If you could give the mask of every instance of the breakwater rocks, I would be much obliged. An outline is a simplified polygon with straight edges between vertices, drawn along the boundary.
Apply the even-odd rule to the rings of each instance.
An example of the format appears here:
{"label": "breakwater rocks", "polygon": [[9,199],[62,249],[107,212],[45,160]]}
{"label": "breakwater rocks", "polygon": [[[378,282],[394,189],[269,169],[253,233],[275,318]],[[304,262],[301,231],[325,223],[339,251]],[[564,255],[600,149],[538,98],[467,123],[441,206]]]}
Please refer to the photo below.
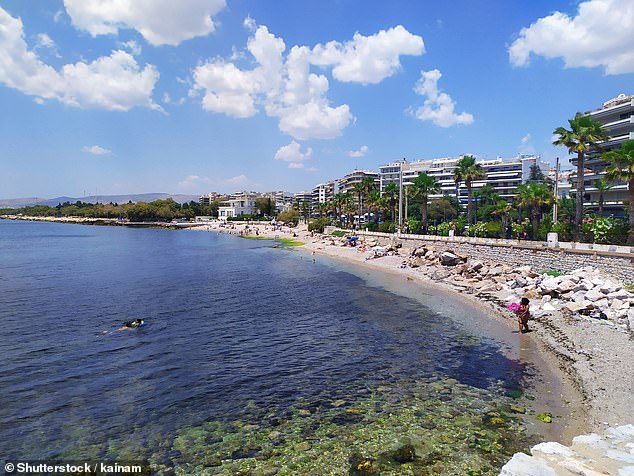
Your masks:
{"label": "breakwater rocks", "polygon": [[531,456],[524,453],[516,453],[513,457],[501,470],[500,476],[530,476],[597,475],[607,475],[630,476],[634,475],[634,425],[631,424],[607,429],[605,433],[601,435],[594,433],[575,437],[570,448],[555,442],[541,443],[531,448]]}
{"label": "breakwater rocks", "polygon": [[529,266],[515,268],[508,265],[474,259],[447,250],[430,248],[423,246],[412,249],[403,265],[418,268],[435,280],[449,281],[453,286],[473,289],[481,297],[497,301],[501,304],[508,304],[526,296],[531,302],[531,312],[536,318],[560,310],[588,317],[605,320],[623,330],[634,331],[634,294],[626,289],[623,284],[591,267],[583,267],[564,275],[554,270],[536,270]]}

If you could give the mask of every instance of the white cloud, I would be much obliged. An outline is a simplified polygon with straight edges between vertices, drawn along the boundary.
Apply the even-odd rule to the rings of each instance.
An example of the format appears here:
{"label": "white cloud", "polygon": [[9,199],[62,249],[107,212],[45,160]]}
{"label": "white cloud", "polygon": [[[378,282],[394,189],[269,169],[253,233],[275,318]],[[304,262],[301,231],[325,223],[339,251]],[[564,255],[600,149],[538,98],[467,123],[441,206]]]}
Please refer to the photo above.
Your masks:
{"label": "white cloud", "polygon": [[85,152],[95,155],[109,155],[113,152],[110,150],[97,145],[92,145],[94,146],[87,146],[82,149]]}
{"label": "white cloud", "polygon": [[308,148],[306,152],[302,152],[300,144],[293,140],[290,144],[279,148],[275,155],[275,159],[289,162],[288,168],[299,169],[304,167],[303,162],[309,159],[312,155],[312,148]]}
{"label": "white cloud", "polygon": [[80,62],[63,66],[59,72],[42,61],[34,51],[29,51],[24,36],[22,23],[19,18],[14,18],[0,7],[0,82],[25,94],[41,99],[54,99],[73,107],[126,111],[137,106],[143,106],[155,109],[161,109],[150,99],[159,75],[153,65],[147,65],[142,70],[132,56],[124,51],[114,51],[110,56],[101,57],[90,63]]}
{"label": "white cloud", "polygon": [[152,45],[170,45],[175,46],[186,40],[200,36],[205,36],[215,30],[213,17],[225,7],[225,0],[68,0],[64,0],[65,8],[75,27],[87,31],[93,36],[108,34],[116,34],[120,28],[128,28],[136,30]]}
{"label": "white cloud", "polygon": [[347,104],[332,106],[327,97],[329,82],[326,76],[311,72],[311,66],[334,66],[333,75],[336,79],[366,83],[377,83],[399,69],[399,54],[421,54],[423,50],[422,39],[409,33],[401,26],[366,37],[357,34],[353,41],[343,44],[332,42],[323,47],[319,45],[313,49],[306,46],[293,46],[285,57],[286,46],[283,40],[270,33],[266,26],[257,26],[254,20],[248,17],[243,24],[254,32],[247,42],[247,50],[254,59],[255,67],[249,71],[241,69],[233,63],[220,59],[215,59],[199,65],[193,72],[194,85],[190,90],[190,96],[202,93],[202,106],[206,110],[240,118],[252,117],[261,109],[270,117],[278,118],[280,130],[298,140],[317,139],[330,139],[340,136],[342,132],[354,119]]}
{"label": "white cloud", "polygon": [[56,46],[55,42],[50,38],[50,36],[45,33],[41,33],[37,35],[37,43],[36,48],[55,48]]}
{"label": "white cloud", "polygon": [[563,58],[566,67],[591,67],[604,66],[606,75],[621,74],[634,72],[634,2],[630,0],[589,0],[579,4],[577,15],[573,17],[558,11],[548,16],[539,19],[528,27],[521,30],[519,36],[508,49],[510,62],[515,66],[527,66],[532,53],[547,58]]}
{"label": "white cloud", "polygon": [[253,183],[246,175],[242,174],[241,175],[235,176],[231,178],[224,180],[223,183],[229,185],[237,187],[243,187],[248,185],[252,185]]}
{"label": "white cloud", "polygon": [[375,84],[396,73],[400,68],[400,55],[407,55],[419,56],[425,52],[423,39],[419,36],[411,34],[403,26],[399,25],[388,30],[382,30],[372,36],[364,36],[356,32],[352,41],[341,43],[334,41],[329,42],[325,45],[317,44],[312,52],[312,63],[321,66],[333,66],[333,78],[343,82],[356,82],[364,84]]}
{"label": "white cloud", "polygon": [[141,55],[142,51],[142,49],[140,45],[135,41],[131,40],[126,42],[122,43],[122,46],[128,49],[128,50],[132,55],[137,56]]}
{"label": "white cloud", "polygon": [[363,145],[357,150],[353,150],[348,152],[348,156],[351,157],[356,158],[365,156],[368,153],[369,149],[367,145]]}
{"label": "white cloud", "polygon": [[474,119],[471,114],[464,112],[457,114],[455,111],[455,103],[451,97],[446,93],[439,91],[437,84],[442,75],[439,70],[435,69],[430,71],[421,71],[421,77],[414,89],[416,93],[424,97],[427,97],[422,106],[415,111],[415,117],[423,121],[431,121],[436,125],[442,127],[450,127],[457,124],[463,124],[467,125],[473,123]]}

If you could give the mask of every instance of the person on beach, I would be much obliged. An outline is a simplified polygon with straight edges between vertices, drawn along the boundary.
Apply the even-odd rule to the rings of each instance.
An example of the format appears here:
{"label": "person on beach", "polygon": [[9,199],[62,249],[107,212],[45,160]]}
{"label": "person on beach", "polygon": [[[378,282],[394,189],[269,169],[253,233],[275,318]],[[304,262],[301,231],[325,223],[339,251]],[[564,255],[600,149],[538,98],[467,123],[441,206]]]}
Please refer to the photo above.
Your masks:
{"label": "person on beach", "polygon": [[530,318],[530,313],[529,306],[530,308],[529,298],[523,297],[520,302],[520,306],[517,312],[518,318],[519,332],[522,333],[527,332],[531,332],[528,326],[528,322]]}

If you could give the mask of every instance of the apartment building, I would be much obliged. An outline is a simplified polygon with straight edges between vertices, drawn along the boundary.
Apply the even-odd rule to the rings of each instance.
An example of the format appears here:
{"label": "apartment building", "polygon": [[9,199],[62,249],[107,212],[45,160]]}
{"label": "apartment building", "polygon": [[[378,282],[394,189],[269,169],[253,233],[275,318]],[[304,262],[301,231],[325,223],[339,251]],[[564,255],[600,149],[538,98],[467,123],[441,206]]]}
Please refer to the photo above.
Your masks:
{"label": "apartment building", "polygon": [[236,217],[246,215],[253,215],[257,212],[256,201],[259,195],[253,192],[238,192],[234,194],[228,199],[221,203],[219,207],[219,217],[221,220],[225,220],[230,217]]}
{"label": "apartment building", "polygon": [[[594,208],[598,207],[599,193],[595,185],[597,180],[605,177],[605,169],[608,164],[601,159],[601,153],[621,147],[622,143],[628,140],[634,140],[634,95],[621,94],[616,97],[605,102],[600,109],[586,113],[591,117],[603,125],[609,137],[606,141],[599,144],[601,151],[595,151],[587,156],[584,163],[586,169],[584,174],[585,190],[584,202],[587,207]],[[627,198],[627,184],[620,182],[614,182],[610,190],[604,193],[605,213],[623,214],[623,203]],[[572,190],[576,188],[576,177],[572,177]],[[574,156],[570,162],[576,166],[577,160]]]}
{"label": "apartment building", "polygon": [[[455,158],[451,157],[410,162],[404,160],[391,163],[380,167],[379,180],[381,191],[384,191],[386,185],[391,182],[399,184],[401,173],[403,186],[407,187],[413,184],[413,180],[421,173],[425,173],[435,178],[440,184],[441,190],[439,194],[430,196],[431,199],[446,195],[456,196],[457,187],[453,177],[458,162],[463,156]],[[542,162],[538,156],[528,155],[521,155],[517,157],[506,159],[500,158],[489,160],[476,160],[481,166],[485,175],[484,179],[473,182],[473,189],[476,190],[487,184],[491,185],[496,192],[509,201],[517,195],[517,187],[528,180],[530,176],[531,167],[537,165],[546,176],[550,168],[547,163]],[[461,183],[457,190],[461,200],[466,200],[466,188]]]}

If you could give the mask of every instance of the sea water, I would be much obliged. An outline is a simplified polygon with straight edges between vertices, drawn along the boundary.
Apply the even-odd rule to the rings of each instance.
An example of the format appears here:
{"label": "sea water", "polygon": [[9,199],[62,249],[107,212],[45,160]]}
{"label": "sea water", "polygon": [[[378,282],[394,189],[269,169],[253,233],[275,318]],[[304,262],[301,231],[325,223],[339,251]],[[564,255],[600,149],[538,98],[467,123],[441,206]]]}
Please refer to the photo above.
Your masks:
{"label": "sea water", "polygon": [[[514,399],[521,395],[526,366],[507,355],[501,342],[476,334],[447,315],[440,299],[415,299],[392,293],[337,264],[294,250],[275,247],[275,243],[213,233],[24,222],[0,221],[0,454],[8,460],[106,461],[121,464],[141,460],[159,474],[493,474],[516,451],[531,444]],[[124,322],[144,318],[146,326],[132,330],[117,330]]]}

